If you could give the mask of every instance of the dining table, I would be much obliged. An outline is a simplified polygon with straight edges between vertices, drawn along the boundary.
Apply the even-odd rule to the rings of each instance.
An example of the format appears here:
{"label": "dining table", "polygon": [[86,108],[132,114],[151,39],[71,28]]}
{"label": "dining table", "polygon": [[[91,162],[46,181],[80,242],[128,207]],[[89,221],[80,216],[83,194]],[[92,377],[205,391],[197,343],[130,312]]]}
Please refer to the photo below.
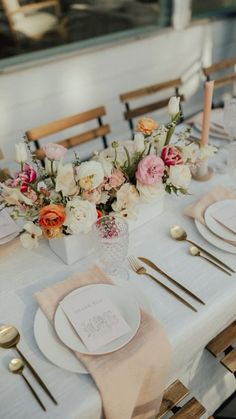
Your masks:
{"label": "dining table", "polygon": [[[116,285],[129,288],[135,295],[136,290],[146,298],[151,306],[152,314],[163,326],[171,345],[171,362],[166,387],[177,379],[181,380],[193,396],[197,398],[207,410],[201,418],[207,418],[236,390],[236,379],[206,348],[207,344],[220,332],[236,319],[236,274],[227,275],[201,258],[189,255],[189,244],[184,241],[179,242],[172,239],[169,231],[171,226],[180,225],[187,231],[188,237],[202,246],[236,270],[236,256],[217,248],[208,242],[199,234],[193,219],[184,215],[184,208],[212,188],[218,185],[233,187],[233,183],[228,174],[214,174],[211,179],[205,182],[192,180],[189,189],[189,194],[184,196],[166,196],[164,212],[130,232],[129,243],[129,255],[146,257],[150,259],[175,279],[202,299],[206,305],[199,304],[178,288],[178,293],[196,307],[197,313],[191,310],[176,299],[148,277],[137,275],[124,260],[124,265],[128,273],[128,279],[118,278]],[[43,411],[37,404],[19,376],[10,373],[8,369],[9,362],[16,354],[14,349],[0,349],[0,419],[48,418],[65,419],[102,419],[102,404],[98,389],[89,374],[80,374],[67,371],[53,364],[41,353],[34,336],[34,320],[38,307],[33,295],[38,291],[70,276],[75,272],[82,271],[95,264],[100,264],[95,251],[71,265],[66,265],[49,247],[47,240],[40,240],[39,247],[30,251],[23,248],[20,244],[19,237],[10,243],[0,246],[0,323],[13,325],[19,329],[21,336],[18,346],[39,373],[58,402],[57,406],[48,398],[26,367],[25,373],[44,402],[47,412]],[[148,268],[148,271],[160,278],[170,288],[177,290],[166,278]]]}

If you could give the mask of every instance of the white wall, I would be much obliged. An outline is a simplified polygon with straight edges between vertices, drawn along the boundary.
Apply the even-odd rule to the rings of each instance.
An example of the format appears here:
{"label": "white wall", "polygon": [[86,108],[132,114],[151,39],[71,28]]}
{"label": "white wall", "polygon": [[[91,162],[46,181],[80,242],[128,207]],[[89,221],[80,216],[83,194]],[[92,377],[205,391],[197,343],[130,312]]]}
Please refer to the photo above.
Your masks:
{"label": "white wall", "polygon": [[[12,157],[14,143],[18,141],[25,130],[43,123],[69,115],[80,112],[99,105],[105,105],[107,109],[106,121],[110,123],[112,130],[109,140],[129,137],[128,123],[123,120],[122,114],[123,108],[119,100],[120,93],[147,85],[178,77],[188,70],[196,60],[202,60],[206,63],[235,55],[236,51],[236,19],[229,19],[206,24],[196,24],[185,30],[176,32],[171,29],[167,29],[139,40],[128,41],[118,45],[108,46],[98,50],[84,53],[80,52],[71,57],[58,59],[53,62],[6,74],[0,75],[0,146],[3,150],[6,158],[6,163],[10,161]],[[200,88],[200,77],[191,78],[191,85],[186,85],[184,89],[187,96],[192,97],[186,104],[185,111],[189,114],[196,110],[201,108],[202,98],[202,92]],[[93,149],[98,146],[93,144]],[[198,93],[194,94],[197,89]]]}

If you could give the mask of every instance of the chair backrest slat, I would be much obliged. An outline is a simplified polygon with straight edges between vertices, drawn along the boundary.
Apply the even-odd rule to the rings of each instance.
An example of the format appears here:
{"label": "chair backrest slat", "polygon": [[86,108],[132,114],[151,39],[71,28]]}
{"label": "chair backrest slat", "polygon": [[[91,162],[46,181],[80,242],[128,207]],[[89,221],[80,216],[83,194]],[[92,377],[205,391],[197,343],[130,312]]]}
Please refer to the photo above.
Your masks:
{"label": "chair backrest slat", "polygon": [[156,93],[162,90],[164,90],[170,88],[179,86],[181,84],[181,80],[182,79],[179,78],[149,86],[122,94],[121,93],[120,98],[121,102],[124,102],[140,98],[141,97]]}
{"label": "chair backrest slat", "polygon": [[227,59],[220,62],[214,64],[210,66],[203,68],[203,73],[207,76],[211,74],[225,69],[234,66],[236,63],[236,57],[228,59]]}
{"label": "chair backrest slat", "polygon": [[55,121],[49,123],[32,129],[27,131],[26,134],[29,141],[35,141],[43,137],[59,132],[76,125],[90,121],[90,120],[98,118],[106,114],[105,108],[103,106],[85,112],[68,117]]}
{"label": "chair backrest slat", "polygon": [[230,84],[235,80],[236,80],[236,73],[233,73],[228,75],[215,80],[214,85],[216,87],[220,87]]}
{"label": "chair backrest slat", "polygon": [[[77,146],[97,138],[102,137],[110,133],[110,126],[107,124],[94,129],[85,132],[81,134],[77,135],[71,137],[57,142],[57,144],[63,145],[64,147],[69,149]],[[42,160],[45,158],[45,154],[44,150],[41,148],[37,150],[35,150],[35,155],[36,155],[38,159]]]}

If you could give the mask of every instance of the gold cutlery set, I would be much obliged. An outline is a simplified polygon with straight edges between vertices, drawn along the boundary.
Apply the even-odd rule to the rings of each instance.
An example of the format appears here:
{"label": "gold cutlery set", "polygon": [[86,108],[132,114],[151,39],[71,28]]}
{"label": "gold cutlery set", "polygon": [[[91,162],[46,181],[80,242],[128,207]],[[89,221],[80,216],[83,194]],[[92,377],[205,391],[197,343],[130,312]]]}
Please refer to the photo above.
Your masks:
{"label": "gold cutlery set", "polygon": [[39,384],[43,389],[46,393],[56,405],[58,404],[56,400],[47,387],[37,372],[20,350],[17,346],[20,340],[20,334],[18,330],[14,326],[10,325],[2,325],[0,328],[0,347],[5,349],[9,349],[14,348],[17,352],[20,358],[14,358],[10,361],[9,366],[9,370],[13,373],[21,375],[26,383],[30,389],[35,398],[45,412],[46,409],[42,402],[33,388],[29,382],[26,378],[23,373],[24,366],[27,366]]}
{"label": "gold cutlery set", "polygon": [[[144,257],[140,257],[136,258],[131,255],[128,259],[131,268],[139,275],[145,275],[147,276],[156,282],[169,293],[182,303],[193,311],[197,312],[196,308],[181,296],[162,282],[157,278],[148,272],[147,269],[139,262],[141,261],[150,267],[154,270],[167,278],[170,282],[183,291],[191,297],[196,301],[204,305],[206,303],[191,291],[181,284],[160,268],[154,263],[150,260]],[[198,256],[203,258],[216,267],[225,273],[229,275],[236,272],[234,270],[219,259],[208,251],[187,238],[187,233],[179,226],[175,226],[170,229],[170,234],[173,239],[179,241],[186,241],[191,244],[189,249],[189,253],[193,256]]]}

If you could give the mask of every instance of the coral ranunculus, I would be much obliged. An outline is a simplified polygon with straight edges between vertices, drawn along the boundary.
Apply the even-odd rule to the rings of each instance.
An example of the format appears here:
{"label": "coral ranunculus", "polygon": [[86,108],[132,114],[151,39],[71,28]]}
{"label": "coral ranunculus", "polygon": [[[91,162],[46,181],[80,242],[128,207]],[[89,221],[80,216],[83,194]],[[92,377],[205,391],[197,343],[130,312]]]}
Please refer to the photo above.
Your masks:
{"label": "coral ranunculus", "polygon": [[62,205],[51,204],[42,208],[39,212],[39,223],[41,227],[45,230],[57,229],[62,226],[65,220],[65,213],[64,209]]}
{"label": "coral ranunculus", "polygon": [[168,146],[163,147],[161,155],[161,157],[163,160],[166,166],[177,166],[175,165],[183,164],[183,161],[182,156],[178,149],[175,147],[170,145],[166,145]]}
{"label": "coral ranunculus", "polygon": [[162,159],[161,158],[154,155],[149,155],[145,157],[139,162],[138,167],[136,173],[136,177],[139,182],[144,185],[150,185],[155,184],[162,181],[162,177],[164,173],[164,163]]}
{"label": "coral ranunculus", "polygon": [[147,117],[144,117],[138,121],[135,131],[138,132],[140,132],[147,136],[152,134],[153,131],[158,128],[158,124],[152,119]]}

